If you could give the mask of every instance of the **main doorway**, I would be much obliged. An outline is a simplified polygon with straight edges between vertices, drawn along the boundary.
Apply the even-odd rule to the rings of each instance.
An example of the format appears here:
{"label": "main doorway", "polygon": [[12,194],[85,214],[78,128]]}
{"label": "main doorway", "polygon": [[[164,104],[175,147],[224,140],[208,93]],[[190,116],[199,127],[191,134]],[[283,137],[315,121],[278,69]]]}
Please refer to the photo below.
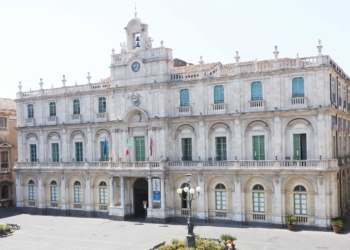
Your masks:
{"label": "main doorway", "polygon": [[143,203],[143,201],[147,201],[147,208],[148,206],[148,181],[142,178],[140,178],[136,180],[133,187],[134,193],[134,217],[137,218],[135,217],[145,218],[145,211]]}

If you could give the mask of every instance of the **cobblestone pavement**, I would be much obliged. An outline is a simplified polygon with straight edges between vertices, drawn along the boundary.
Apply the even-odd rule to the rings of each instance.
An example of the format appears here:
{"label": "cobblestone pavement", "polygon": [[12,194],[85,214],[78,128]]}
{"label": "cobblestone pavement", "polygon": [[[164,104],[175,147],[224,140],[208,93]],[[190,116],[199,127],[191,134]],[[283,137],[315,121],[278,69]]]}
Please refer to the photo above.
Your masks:
{"label": "cobblestone pavement", "polygon": [[[113,221],[105,219],[66,217],[44,216],[22,214],[7,217],[0,219],[0,224],[11,223],[15,223],[20,225],[21,229],[16,231],[12,236],[0,238],[0,250],[37,250],[41,249],[56,250],[82,250],[99,249],[103,250],[134,249],[146,250],[159,243],[165,241],[169,243],[171,239],[175,238],[184,239],[187,229],[186,225],[172,224],[155,224],[132,221]],[[308,250],[315,249],[343,249],[350,250],[350,230],[345,230],[339,235],[329,231],[289,231],[286,229],[279,229],[239,227],[226,227],[214,226],[206,224],[201,224],[196,226],[194,232],[202,237],[218,238],[222,234],[230,234],[237,237],[236,245],[238,250],[246,250],[257,249],[261,250],[286,249],[304,249]]]}

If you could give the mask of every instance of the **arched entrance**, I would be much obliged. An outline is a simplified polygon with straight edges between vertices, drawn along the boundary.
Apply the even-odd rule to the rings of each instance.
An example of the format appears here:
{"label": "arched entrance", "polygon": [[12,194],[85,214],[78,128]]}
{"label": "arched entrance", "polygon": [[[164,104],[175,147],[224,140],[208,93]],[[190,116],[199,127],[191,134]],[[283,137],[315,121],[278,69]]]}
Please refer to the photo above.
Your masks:
{"label": "arched entrance", "polygon": [[147,201],[147,208],[148,206],[148,181],[142,178],[140,178],[136,180],[133,186],[134,194],[134,217],[141,217],[145,218],[145,210],[143,206],[143,201]]}

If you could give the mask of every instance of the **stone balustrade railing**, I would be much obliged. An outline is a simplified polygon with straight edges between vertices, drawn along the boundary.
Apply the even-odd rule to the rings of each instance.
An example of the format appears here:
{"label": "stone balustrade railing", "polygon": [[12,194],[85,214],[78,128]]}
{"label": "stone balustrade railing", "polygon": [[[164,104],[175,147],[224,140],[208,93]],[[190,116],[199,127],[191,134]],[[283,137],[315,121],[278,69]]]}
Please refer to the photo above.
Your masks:
{"label": "stone balustrade railing", "polygon": [[5,168],[1,167],[0,169],[0,173],[6,173],[11,172],[10,169],[11,168]]}
{"label": "stone balustrade railing", "polygon": [[15,163],[15,169],[45,169],[56,168],[79,169],[81,168],[86,169],[99,169],[122,170],[147,170],[152,169],[159,170],[163,170],[167,169],[172,170],[194,170],[203,169],[212,170],[257,169],[292,169],[315,170],[324,170],[333,169],[338,167],[338,159],[332,159],[330,160],[266,160],[262,161],[256,160],[219,161],[179,161],[157,162],[150,161],[138,162],[112,162],[108,161],[92,162],[19,162]]}

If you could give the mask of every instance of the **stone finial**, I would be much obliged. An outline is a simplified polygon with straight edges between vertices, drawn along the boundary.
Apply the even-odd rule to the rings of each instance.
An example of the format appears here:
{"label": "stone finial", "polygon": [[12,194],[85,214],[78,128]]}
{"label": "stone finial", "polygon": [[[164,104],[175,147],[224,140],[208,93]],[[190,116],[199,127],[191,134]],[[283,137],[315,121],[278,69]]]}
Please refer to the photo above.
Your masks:
{"label": "stone finial", "polygon": [[40,78],[40,82],[39,83],[41,91],[43,88],[43,86],[44,82],[43,84],[42,78]]}
{"label": "stone finial", "polygon": [[163,46],[164,48],[164,43],[162,39],[160,43],[162,48]]}
{"label": "stone finial", "polygon": [[235,58],[237,65],[239,63],[240,55],[239,57],[239,53],[240,52],[236,51],[236,56],[233,58]]}
{"label": "stone finial", "polygon": [[19,92],[23,92],[20,90],[22,90],[22,86],[20,81],[19,84],[18,89],[19,87]]}
{"label": "stone finial", "polygon": [[279,50],[278,52],[277,50],[277,46],[275,46],[275,51],[273,52],[275,57],[276,62],[278,59]]}
{"label": "stone finial", "polygon": [[63,77],[62,81],[64,88],[66,85],[66,81],[68,80],[65,79],[65,75],[63,75]]}
{"label": "stone finial", "polygon": [[321,43],[321,39],[318,40],[319,44],[317,47],[319,55],[320,57],[322,55],[322,51],[323,47]]}
{"label": "stone finial", "polygon": [[299,58],[299,53],[297,53],[296,58]]}
{"label": "stone finial", "polygon": [[53,84],[51,88],[53,89],[53,87],[54,89]]}
{"label": "stone finial", "polygon": [[115,53],[115,49],[113,47],[112,49],[112,55],[116,54]]}
{"label": "stone finial", "polygon": [[75,82],[75,86],[77,86],[77,82]]}
{"label": "stone finial", "polygon": [[89,85],[91,83],[91,79],[90,72],[88,72],[88,76],[87,77]]}
{"label": "stone finial", "polygon": [[204,62],[202,58],[202,56],[200,56],[200,59],[199,64],[202,65],[204,64]]}
{"label": "stone finial", "polygon": [[135,2],[135,12],[134,13],[136,19],[137,17],[136,4]]}

